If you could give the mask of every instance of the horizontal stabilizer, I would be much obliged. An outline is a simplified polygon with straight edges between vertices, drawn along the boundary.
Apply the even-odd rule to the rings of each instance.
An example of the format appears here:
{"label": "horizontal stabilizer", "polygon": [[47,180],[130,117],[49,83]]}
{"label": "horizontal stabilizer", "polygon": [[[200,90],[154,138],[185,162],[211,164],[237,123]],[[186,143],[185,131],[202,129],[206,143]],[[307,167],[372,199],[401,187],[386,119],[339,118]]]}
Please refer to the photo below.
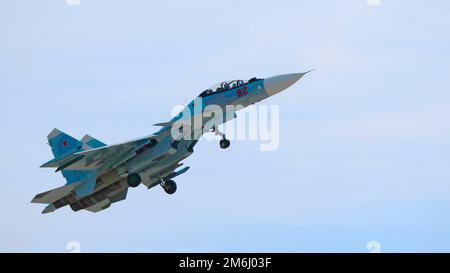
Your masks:
{"label": "horizontal stabilizer", "polygon": [[68,195],[76,188],[82,183],[82,181],[70,184],[41,193],[36,195],[31,202],[34,203],[50,204]]}

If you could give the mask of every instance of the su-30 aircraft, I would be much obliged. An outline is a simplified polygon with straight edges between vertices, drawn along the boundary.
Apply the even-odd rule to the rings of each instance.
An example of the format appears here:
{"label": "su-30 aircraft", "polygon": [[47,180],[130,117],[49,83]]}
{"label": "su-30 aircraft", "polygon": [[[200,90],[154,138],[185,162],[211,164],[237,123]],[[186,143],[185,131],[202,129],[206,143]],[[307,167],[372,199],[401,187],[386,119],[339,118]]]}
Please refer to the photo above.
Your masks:
{"label": "su-30 aircraft", "polygon": [[[286,89],[309,72],[285,74],[262,79],[254,78],[247,81],[239,80],[224,82],[204,91],[195,99],[178,115],[168,122],[154,124],[162,127],[159,131],[149,136],[113,145],[108,145],[99,140],[87,135],[78,140],[56,129],[50,132],[48,139],[54,158],[40,167],[56,167],[56,172],[60,171],[66,180],[66,185],[36,195],[31,202],[48,204],[41,213],[47,213],[52,212],[59,208],[69,205],[74,212],[84,209],[93,212],[97,212],[108,208],[111,204],[125,199],[129,187],[134,188],[143,183],[148,189],[160,184],[166,193],[172,194],[177,190],[177,185],[172,179],[187,171],[189,167],[178,168],[183,165],[181,161],[191,155],[198,140],[204,133],[212,131],[222,136],[219,144],[222,149],[229,148],[230,142],[223,133],[219,132],[217,126],[236,117],[235,113],[230,110],[235,106],[245,107],[265,99]],[[218,110],[222,111],[223,116],[217,117]]]}

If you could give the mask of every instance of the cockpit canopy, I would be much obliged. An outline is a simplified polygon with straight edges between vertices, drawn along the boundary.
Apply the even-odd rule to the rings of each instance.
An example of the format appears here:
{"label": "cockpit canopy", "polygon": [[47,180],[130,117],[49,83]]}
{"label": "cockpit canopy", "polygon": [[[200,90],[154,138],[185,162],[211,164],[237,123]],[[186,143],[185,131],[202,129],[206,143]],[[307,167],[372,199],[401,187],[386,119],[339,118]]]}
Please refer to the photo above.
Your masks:
{"label": "cockpit canopy", "polygon": [[217,93],[228,90],[240,87],[248,83],[254,82],[255,81],[260,79],[254,78],[253,78],[248,81],[240,80],[225,81],[214,85],[202,92],[199,96],[202,97]]}

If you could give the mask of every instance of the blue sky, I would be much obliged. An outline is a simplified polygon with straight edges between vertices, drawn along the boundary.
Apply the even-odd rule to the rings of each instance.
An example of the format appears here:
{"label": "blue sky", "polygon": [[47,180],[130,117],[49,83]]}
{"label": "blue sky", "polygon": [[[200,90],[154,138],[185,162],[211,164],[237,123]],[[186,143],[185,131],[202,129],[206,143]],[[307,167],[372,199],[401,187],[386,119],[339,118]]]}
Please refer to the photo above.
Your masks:
{"label": "blue sky", "polygon": [[[143,1],[81,0],[80,6],[68,6],[64,0],[13,0],[0,3],[0,116],[1,126],[0,182],[1,200],[0,251],[65,252],[68,241],[79,241],[82,251],[172,252],[176,251],[337,252],[367,252],[368,241],[379,241],[382,251],[450,251],[450,79],[448,75],[450,59],[450,3],[444,0],[422,1],[382,1],[380,6],[369,6],[365,0],[335,1]],[[45,136],[56,127],[79,138],[87,133],[109,144],[149,134],[157,130],[151,124],[168,120],[173,105],[187,103],[206,87],[223,80],[305,71],[312,68],[316,70],[285,92],[267,100],[265,104],[280,105],[280,148],[274,152],[260,152],[258,141],[234,141],[228,150],[222,151],[215,142],[202,141],[197,145],[195,154],[185,161],[192,168],[178,179],[178,192],[171,197],[158,188],[147,190],[143,187],[131,190],[127,199],[100,213],[74,212],[66,208],[49,215],[41,215],[42,206],[29,203],[35,194],[64,184],[63,178],[49,169],[37,168],[52,157]]]}

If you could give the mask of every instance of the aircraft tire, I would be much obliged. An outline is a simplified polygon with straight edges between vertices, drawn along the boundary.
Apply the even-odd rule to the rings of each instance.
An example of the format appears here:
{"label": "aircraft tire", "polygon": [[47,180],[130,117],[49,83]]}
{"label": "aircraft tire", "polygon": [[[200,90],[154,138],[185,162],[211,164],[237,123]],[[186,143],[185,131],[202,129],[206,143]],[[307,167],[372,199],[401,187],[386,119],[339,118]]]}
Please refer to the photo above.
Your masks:
{"label": "aircraft tire", "polygon": [[230,145],[230,141],[227,139],[222,139],[222,141],[221,139],[219,143],[220,147],[220,148],[225,149],[229,147]]}
{"label": "aircraft tire", "polygon": [[177,187],[176,183],[172,180],[167,180],[169,181],[165,181],[164,184],[163,188],[166,193],[168,194],[172,194],[176,192],[177,188]]}
{"label": "aircraft tire", "polygon": [[139,186],[141,182],[141,178],[139,174],[134,173],[129,175],[128,174],[127,180],[127,184],[131,187],[133,188]]}

